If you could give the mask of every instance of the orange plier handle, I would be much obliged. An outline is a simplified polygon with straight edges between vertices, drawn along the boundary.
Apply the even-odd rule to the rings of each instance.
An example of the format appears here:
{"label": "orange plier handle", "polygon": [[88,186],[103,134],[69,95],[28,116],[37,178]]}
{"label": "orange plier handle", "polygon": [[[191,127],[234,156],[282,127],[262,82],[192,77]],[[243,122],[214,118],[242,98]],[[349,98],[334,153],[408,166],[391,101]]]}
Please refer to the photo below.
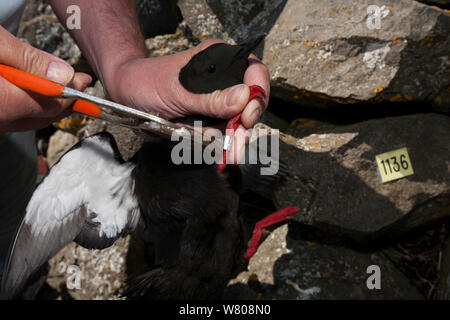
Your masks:
{"label": "orange plier handle", "polygon": [[[0,64],[0,76],[7,80],[11,83],[25,90],[27,90],[47,96],[54,97],[62,96],[65,86],[55,83],[51,81],[32,74],[7,65]],[[72,106],[73,111],[97,118],[101,111],[100,107],[90,102],[78,99],[77,98]]]}

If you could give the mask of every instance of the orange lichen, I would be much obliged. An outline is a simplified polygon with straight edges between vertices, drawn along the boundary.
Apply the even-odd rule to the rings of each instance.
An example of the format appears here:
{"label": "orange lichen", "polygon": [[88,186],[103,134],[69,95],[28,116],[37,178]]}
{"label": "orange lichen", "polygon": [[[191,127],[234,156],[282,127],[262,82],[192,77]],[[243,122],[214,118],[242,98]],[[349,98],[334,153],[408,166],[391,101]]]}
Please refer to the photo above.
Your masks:
{"label": "orange lichen", "polygon": [[376,94],[382,91],[384,89],[381,87],[374,89],[374,93]]}
{"label": "orange lichen", "polygon": [[303,46],[307,46],[312,47],[319,45],[321,43],[318,41],[304,41],[303,44]]}
{"label": "orange lichen", "polygon": [[419,46],[423,46],[427,44],[432,42],[435,37],[435,35],[433,34],[431,34],[427,36],[420,41]]}
{"label": "orange lichen", "polygon": [[394,37],[392,40],[392,44],[396,44],[402,41],[402,38],[400,37]]}
{"label": "orange lichen", "polygon": [[407,96],[403,96],[403,95],[399,93],[394,96],[390,98],[389,97],[389,101],[394,102],[400,102],[409,101],[413,99],[413,97],[408,95]]}

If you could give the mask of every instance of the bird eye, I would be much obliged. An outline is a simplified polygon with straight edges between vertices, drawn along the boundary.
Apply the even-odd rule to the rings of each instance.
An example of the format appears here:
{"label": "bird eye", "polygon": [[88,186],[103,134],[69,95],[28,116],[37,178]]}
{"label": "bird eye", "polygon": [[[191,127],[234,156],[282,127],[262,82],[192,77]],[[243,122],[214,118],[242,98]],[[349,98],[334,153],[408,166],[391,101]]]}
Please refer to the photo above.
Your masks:
{"label": "bird eye", "polygon": [[216,71],[216,66],[214,65],[210,65],[208,68],[208,72],[211,73],[215,73]]}

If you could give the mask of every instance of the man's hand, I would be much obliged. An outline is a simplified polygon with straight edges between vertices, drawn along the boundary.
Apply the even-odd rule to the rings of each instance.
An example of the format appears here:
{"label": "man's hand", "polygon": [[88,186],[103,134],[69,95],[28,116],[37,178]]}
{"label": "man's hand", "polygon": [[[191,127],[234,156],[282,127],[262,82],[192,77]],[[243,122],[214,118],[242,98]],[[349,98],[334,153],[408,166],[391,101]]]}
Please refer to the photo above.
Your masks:
{"label": "man's hand", "polygon": [[228,119],[239,113],[242,113],[242,122],[245,128],[252,128],[267,105],[260,100],[253,100],[248,104],[249,92],[248,85],[260,85],[269,95],[269,75],[266,67],[253,54],[250,59],[250,65],[245,74],[244,81],[245,85],[237,85],[222,91],[218,90],[210,94],[195,94],[188,91],[179,83],[178,76],[181,68],[196,54],[214,43],[221,42],[217,40],[209,40],[192,49],[168,56],[151,58],[131,59],[118,66],[115,72],[109,72],[113,76],[109,79],[105,79],[106,90],[110,97],[127,105],[146,111],[160,111],[170,118],[180,117],[195,114],[199,114],[219,118]]}
{"label": "man's hand", "polygon": [[[113,77],[104,79],[107,93],[114,100],[126,105],[145,111],[161,112],[170,118],[181,117],[189,115],[204,115],[216,118],[228,119],[242,112],[241,120],[243,125],[236,132],[236,147],[245,148],[245,130],[253,127],[267,106],[261,99],[255,99],[249,102],[249,85],[260,85],[266,92],[268,96],[270,92],[269,75],[267,67],[252,54],[250,58],[250,64],[244,76],[244,83],[221,91],[219,90],[209,94],[195,94],[188,91],[182,86],[178,79],[179,71],[195,54],[203,50],[214,43],[221,42],[217,40],[208,40],[196,47],[173,55],[163,57],[132,59],[118,66],[116,72],[108,72]],[[234,152],[240,155],[243,150],[234,149],[230,154]]]}
{"label": "man's hand", "polygon": [[233,159],[232,154],[241,155],[245,147],[245,134],[247,129],[253,126],[267,106],[257,99],[248,103],[249,93],[248,85],[260,85],[269,95],[269,75],[266,67],[253,56],[244,78],[244,84],[209,94],[193,94],[184,89],[178,79],[178,73],[191,57],[218,40],[206,41],[195,48],[174,55],[155,58],[147,58],[147,51],[139,28],[134,1],[130,0],[74,0],[49,0],[55,12],[62,22],[67,19],[67,7],[73,3],[81,8],[81,28],[69,30],[104,86],[110,98],[120,103],[146,111],[159,111],[171,118],[195,114],[205,115],[227,119],[241,112],[243,125],[236,132],[232,150],[229,154],[229,161]]}
{"label": "man's hand", "polygon": [[[74,100],[57,99],[44,97],[25,91],[17,87],[0,77],[0,133],[11,131],[22,131],[42,128],[54,121],[71,113],[68,108]],[[75,73],[72,67],[64,61],[47,53],[32,47],[16,38],[0,26],[0,63],[14,67],[19,69],[42,77],[64,85],[68,85],[79,90],[83,90],[91,81],[91,77],[85,74]]]}

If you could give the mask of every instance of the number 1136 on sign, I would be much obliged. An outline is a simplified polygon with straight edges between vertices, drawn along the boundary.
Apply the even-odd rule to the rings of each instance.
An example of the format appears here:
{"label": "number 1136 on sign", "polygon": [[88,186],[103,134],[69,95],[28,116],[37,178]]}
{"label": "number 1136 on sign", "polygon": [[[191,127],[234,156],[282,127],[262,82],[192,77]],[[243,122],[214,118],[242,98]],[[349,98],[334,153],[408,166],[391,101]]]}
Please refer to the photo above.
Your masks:
{"label": "number 1136 on sign", "polygon": [[383,183],[405,177],[414,174],[414,173],[407,149],[408,148],[403,148],[377,155],[376,160],[380,176]]}

